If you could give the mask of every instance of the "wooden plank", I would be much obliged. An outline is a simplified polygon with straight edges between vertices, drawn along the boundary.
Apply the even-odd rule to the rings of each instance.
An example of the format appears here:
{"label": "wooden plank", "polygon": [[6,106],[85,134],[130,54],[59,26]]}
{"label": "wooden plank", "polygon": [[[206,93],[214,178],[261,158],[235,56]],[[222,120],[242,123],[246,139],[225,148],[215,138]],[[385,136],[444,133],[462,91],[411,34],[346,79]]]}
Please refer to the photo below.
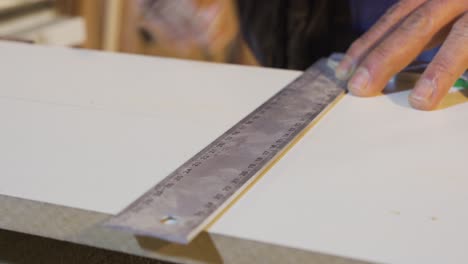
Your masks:
{"label": "wooden plank", "polygon": [[[26,198],[55,203],[71,202],[70,206],[109,213],[115,213],[172,171],[272,95],[300,72],[246,68],[238,66],[226,66],[158,58],[129,56],[115,56],[82,50],[64,49],[9,44],[4,43],[0,51],[3,61],[12,63],[0,64],[0,71],[5,73],[4,82],[10,84],[1,87],[0,115],[7,129],[2,130],[1,144],[15,151],[0,153],[3,172],[26,181],[32,180],[29,186],[37,190],[25,189],[11,181],[0,186],[1,191],[14,196],[17,190],[24,195],[31,191]],[[111,200],[104,199],[101,204],[102,183],[114,181],[112,190]],[[139,181],[128,185],[126,175],[139,174]],[[31,165],[23,168],[18,162],[26,157],[20,153],[30,153],[25,161]],[[9,119],[9,109],[15,110],[17,118]],[[35,120],[41,120],[42,125],[30,131],[35,124]],[[82,141],[74,147],[69,146],[76,140]],[[186,136],[187,129],[191,130],[192,136]],[[9,137],[23,139],[10,141]],[[80,195],[84,189],[89,195]],[[42,172],[36,177],[35,169]],[[36,88],[37,83],[47,84]],[[54,192],[61,185],[62,191]],[[115,167],[116,162],[124,167]],[[62,174],[69,174],[65,179]]]}
{"label": "wooden plank", "polygon": [[[180,246],[149,238],[135,237],[130,234],[100,227],[102,221],[119,210],[160,178],[198,150],[231,125],[233,121],[245,115],[301,72],[192,62],[176,60],[123,55],[115,55],[79,50],[0,43],[0,54],[8,63],[0,63],[0,71],[5,72],[4,84],[0,89],[2,133],[0,159],[0,193],[11,196],[0,195],[0,228],[132,254],[182,263],[245,263],[296,260],[300,262],[315,260],[319,263],[359,263],[344,258],[206,233],[188,246]],[[106,156],[114,160],[109,171],[102,171]],[[163,135],[168,132],[171,138],[180,135],[175,145]],[[105,138],[113,138],[118,140],[108,145]],[[11,105],[16,113],[3,111]],[[16,140],[13,131],[26,141]],[[16,180],[28,183],[16,186]],[[104,180],[110,184],[103,191]],[[173,117],[173,122],[164,123],[169,117]],[[184,108],[179,105],[184,102],[188,105]],[[186,135],[189,129],[194,137]],[[72,140],[71,134],[80,135]],[[75,139],[81,142],[75,146]],[[119,156],[123,159],[115,162]]]}
{"label": "wooden plank", "polygon": [[[0,54],[6,63],[0,63],[0,71],[5,73],[0,91],[0,118],[2,126],[0,141],[0,192],[1,228],[23,232],[140,255],[187,263],[213,262],[248,263],[258,259],[267,263],[297,258],[301,262],[326,260],[344,263],[359,259],[366,261],[400,263],[467,262],[468,254],[465,250],[468,236],[466,208],[468,177],[465,171],[463,151],[468,145],[463,139],[468,132],[468,104],[460,104],[435,112],[416,111],[408,107],[405,92],[369,99],[347,96],[248,192],[208,230],[208,235],[186,248],[147,238],[134,238],[129,234],[101,228],[98,223],[118,211],[297,76],[301,72],[122,55],[115,55],[68,49],[57,49],[17,44],[0,43]],[[212,252],[203,256],[193,252]],[[233,256],[243,256],[240,262]]]}
{"label": "wooden plank", "polygon": [[104,38],[103,43],[104,41],[103,49],[109,51],[119,51],[119,43],[121,31],[122,16],[123,8],[124,4],[122,0],[114,0],[112,1],[107,1],[105,11],[104,34]]}
{"label": "wooden plank", "polygon": [[[253,262],[258,263],[287,263],[291,261],[295,263],[306,263],[311,262],[319,264],[361,264],[365,262],[325,254],[252,241],[221,235],[204,233],[187,246],[172,244],[155,239],[144,237],[135,237],[128,233],[102,228],[99,224],[110,216],[105,214],[31,201],[0,195],[0,209],[3,213],[0,219],[0,258],[7,256],[9,252],[2,251],[2,229],[24,233],[66,242],[70,242],[82,245],[150,258],[168,261],[172,263],[224,263],[249,264]],[[43,245],[47,245],[48,241],[40,240]]]}
{"label": "wooden plank", "polygon": [[79,7],[80,15],[85,18],[87,36],[86,41],[83,47],[89,49],[102,49],[102,33],[103,35],[102,26],[103,22],[102,20],[104,12],[104,1],[100,0],[99,1],[93,0],[82,0]]}
{"label": "wooden plank", "polygon": [[465,224],[468,220],[468,177],[465,154],[468,144],[465,139],[468,132],[468,107],[466,94],[455,92],[446,99],[464,98],[464,103],[433,112],[425,112],[411,109],[407,101],[408,91],[370,99],[347,96],[328,113],[302,140],[298,145],[281,160],[241,199],[210,228],[210,232],[234,236],[312,251],[344,256],[380,263],[458,263],[467,261],[468,228]]}

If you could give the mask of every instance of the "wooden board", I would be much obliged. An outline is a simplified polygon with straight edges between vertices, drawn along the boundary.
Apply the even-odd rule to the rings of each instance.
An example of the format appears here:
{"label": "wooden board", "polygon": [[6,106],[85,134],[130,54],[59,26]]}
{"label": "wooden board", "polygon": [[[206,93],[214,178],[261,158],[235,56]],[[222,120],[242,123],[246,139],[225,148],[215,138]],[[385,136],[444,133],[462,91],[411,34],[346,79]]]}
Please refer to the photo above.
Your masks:
{"label": "wooden board", "polygon": [[328,263],[358,263],[354,259],[379,262],[415,263],[465,262],[468,256],[464,249],[468,229],[463,226],[467,219],[466,206],[468,176],[464,172],[462,150],[468,147],[462,137],[468,133],[468,105],[462,104],[432,113],[411,110],[406,103],[406,92],[370,99],[347,96],[289,153],[203,235],[189,246],[183,247],[102,228],[99,223],[122,208],[294,78],[301,72],[122,55],[4,43],[0,43],[2,82],[0,89],[0,146],[0,195],[0,228],[12,230],[139,255],[189,263],[248,263],[254,261],[268,263],[286,261]]}
{"label": "wooden board", "polygon": [[[68,49],[56,49],[4,43],[0,47],[1,61],[0,70],[3,74],[0,95],[0,114],[3,126],[0,143],[5,151],[0,152],[0,164],[3,180],[0,190],[3,194],[112,214],[116,213],[187,160],[263,102],[299,73],[279,70],[268,70],[166,59],[124,55],[114,56],[110,54]],[[104,189],[108,197],[101,196]]]}
{"label": "wooden board", "polygon": [[465,154],[468,144],[465,139],[468,132],[468,103],[433,112],[424,112],[411,109],[407,102],[407,91],[371,99],[347,96],[318,123],[295,148],[291,151],[275,166],[237,203],[209,231],[313,251],[356,258],[381,263],[459,263],[467,261],[468,222],[468,177]]}

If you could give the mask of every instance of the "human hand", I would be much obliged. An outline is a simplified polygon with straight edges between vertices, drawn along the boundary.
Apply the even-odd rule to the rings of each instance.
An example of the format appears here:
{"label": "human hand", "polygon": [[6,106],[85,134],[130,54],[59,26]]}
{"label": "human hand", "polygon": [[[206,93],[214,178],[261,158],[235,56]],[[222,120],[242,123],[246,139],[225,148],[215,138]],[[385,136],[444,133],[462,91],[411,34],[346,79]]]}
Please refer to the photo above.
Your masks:
{"label": "human hand", "polygon": [[145,11],[144,15],[150,23],[164,33],[170,39],[187,43],[193,41],[199,43],[206,42],[208,37],[208,29],[210,25],[212,25],[219,11],[219,5],[218,1],[208,1],[208,3],[201,3],[201,1],[195,0],[140,0],[141,9]]}
{"label": "human hand", "polygon": [[380,93],[391,78],[415,59],[423,50],[435,47],[442,43],[440,50],[421,76],[411,93],[409,99],[410,104],[415,108],[423,110],[434,110],[452,86],[468,67],[468,0],[402,0],[387,11],[371,29],[353,43],[348,50],[346,55],[337,67],[336,72],[337,78],[346,79],[350,77],[348,84],[349,92],[359,96],[372,96]]}
{"label": "human hand", "polygon": [[168,43],[172,48],[182,54],[189,52],[195,49],[200,50],[207,58],[211,60],[215,58],[220,54],[227,53],[226,49],[230,48],[236,40],[239,32],[235,8],[233,1],[229,0],[139,0],[139,7],[143,14],[142,26],[155,37],[160,42]]}

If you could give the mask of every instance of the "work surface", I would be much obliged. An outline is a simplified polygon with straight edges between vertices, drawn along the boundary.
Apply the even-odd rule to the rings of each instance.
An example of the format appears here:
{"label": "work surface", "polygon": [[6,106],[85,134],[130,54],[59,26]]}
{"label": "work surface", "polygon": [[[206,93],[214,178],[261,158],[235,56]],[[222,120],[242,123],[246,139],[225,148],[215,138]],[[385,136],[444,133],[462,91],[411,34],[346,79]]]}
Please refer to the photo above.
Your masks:
{"label": "work surface", "polygon": [[2,78],[0,88],[0,228],[12,230],[145,256],[185,262],[266,262],[305,261],[345,263],[362,261],[396,263],[462,263],[468,261],[468,203],[468,176],[464,154],[468,147],[465,137],[468,133],[468,103],[429,113],[409,109],[404,92],[368,99],[346,96],[279,162],[194,243],[185,248],[100,227],[98,223],[119,211],[288,83],[298,76],[300,72],[194,62],[0,43],[0,70]]}

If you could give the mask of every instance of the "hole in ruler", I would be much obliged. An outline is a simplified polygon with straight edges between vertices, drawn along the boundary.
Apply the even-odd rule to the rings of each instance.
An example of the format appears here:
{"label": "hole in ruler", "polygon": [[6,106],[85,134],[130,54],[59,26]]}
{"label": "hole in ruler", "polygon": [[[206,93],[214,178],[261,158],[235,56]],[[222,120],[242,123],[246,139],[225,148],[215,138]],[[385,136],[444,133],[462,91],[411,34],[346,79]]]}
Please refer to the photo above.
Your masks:
{"label": "hole in ruler", "polygon": [[178,221],[175,217],[171,216],[166,216],[160,220],[161,223],[167,225],[173,225],[178,223]]}

